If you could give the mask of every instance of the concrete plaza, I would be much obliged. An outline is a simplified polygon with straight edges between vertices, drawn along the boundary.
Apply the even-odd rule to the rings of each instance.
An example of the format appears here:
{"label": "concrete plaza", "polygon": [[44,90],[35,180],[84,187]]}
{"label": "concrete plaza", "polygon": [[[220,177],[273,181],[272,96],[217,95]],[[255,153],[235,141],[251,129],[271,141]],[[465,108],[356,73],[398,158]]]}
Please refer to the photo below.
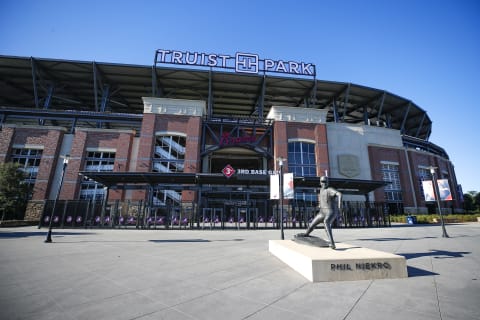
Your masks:
{"label": "concrete plaza", "polygon": [[[480,318],[480,223],[447,224],[448,238],[443,238],[440,225],[396,225],[390,228],[348,229],[334,229],[334,238],[339,242],[402,255],[407,259],[409,278],[311,283],[268,252],[268,239],[280,239],[280,230],[197,230],[53,229],[53,243],[44,243],[47,230],[34,227],[0,228],[0,319],[137,319],[141,320],[166,319],[370,319],[462,319],[475,320]],[[301,230],[286,229],[284,238],[289,239]],[[318,229],[312,234],[324,237],[324,230]]]}

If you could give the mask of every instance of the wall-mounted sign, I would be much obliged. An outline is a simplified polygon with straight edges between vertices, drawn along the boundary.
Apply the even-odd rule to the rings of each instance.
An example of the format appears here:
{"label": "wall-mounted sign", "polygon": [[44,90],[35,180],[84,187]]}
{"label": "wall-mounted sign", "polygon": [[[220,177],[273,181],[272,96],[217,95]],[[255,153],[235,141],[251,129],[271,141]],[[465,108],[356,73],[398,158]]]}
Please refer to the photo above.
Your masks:
{"label": "wall-mounted sign", "polygon": [[229,178],[235,174],[235,169],[229,164],[227,164],[222,170],[222,172],[226,178]]}
{"label": "wall-mounted sign", "polygon": [[245,144],[250,143],[255,143],[256,141],[256,137],[254,136],[248,136],[248,135],[236,137],[231,135],[230,132],[224,132],[220,138],[219,144],[220,146]]}
{"label": "wall-mounted sign", "polygon": [[240,73],[248,73],[252,74],[267,73],[282,73],[303,76],[316,76],[316,69],[314,64],[310,63],[291,61],[267,59],[260,59],[259,55],[255,54],[237,52],[234,56],[222,54],[201,53],[197,52],[157,49],[155,56],[155,65],[160,64],[170,64],[196,66],[230,69]]}
{"label": "wall-mounted sign", "polygon": [[249,175],[273,175],[278,174],[278,171],[273,170],[257,169],[238,169],[237,172],[238,174]]}
{"label": "wall-mounted sign", "polygon": [[340,154],[342,155],[338,155],[338,159],[339,173],[349,178],[357,177],[360,173],[360,167],[359,160],[357,156],[352,154]]}

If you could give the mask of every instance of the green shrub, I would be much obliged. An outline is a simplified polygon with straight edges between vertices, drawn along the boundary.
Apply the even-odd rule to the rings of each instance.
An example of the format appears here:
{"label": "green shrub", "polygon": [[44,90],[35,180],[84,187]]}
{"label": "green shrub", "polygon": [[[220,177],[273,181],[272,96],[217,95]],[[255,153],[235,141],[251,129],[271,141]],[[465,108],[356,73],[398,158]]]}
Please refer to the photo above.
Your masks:
{"label": "green shrub", "polygon": [[[477,218],[480,214],[450,214],[448,215],[443,215],[444,222],[460,222],[458,223],[465,222],[477,222]],[[426,224],[437,223],[441,220],[438,214],[426,214],[424,215],[415,215],[417,219],[417,224]],[[390,216],[390,221],[397,223],[407,223],[407,215],[396,215],[394,216]],[[434,221],[435,218],[437,222]]]}

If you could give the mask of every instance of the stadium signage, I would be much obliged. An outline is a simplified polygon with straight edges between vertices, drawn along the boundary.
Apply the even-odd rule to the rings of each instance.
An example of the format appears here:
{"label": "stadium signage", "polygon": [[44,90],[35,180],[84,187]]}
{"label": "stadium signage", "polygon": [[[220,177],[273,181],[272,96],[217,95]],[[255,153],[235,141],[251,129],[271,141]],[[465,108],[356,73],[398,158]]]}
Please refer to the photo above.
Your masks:
{"label": "stadium signage", "polygon": [[232,145],[236,145],[250,143],[255,143],[256,141],[256,137],[254,136],[247,136],[249,135],[237,137],[233,136],[228,132],[224,133],[223,133],[220,139],[219,145],[221,146]]}
{"label": "stadium signage", "polygon": [[262,169],[237,169],[233,168],[230,164],[227,164],[222,170],[222,172],[228,179],[236,173],[239,175],[272,175],[279,174],[279,171]]}
{"label": "stadium signage", "polygon": [[302,62],[267,59],[260,59],[259,55],[255,54],[237,52],[234,56],[222,54],[201,53],[197,52],[157,49],[155,57],[155,64],[171,64],[193,66],[198,66],[216,68],[232,69],[239,73],[248,73],[252,74],[267,73],[282,73],[303,76],[316,76],[316,69],[314,64]]}

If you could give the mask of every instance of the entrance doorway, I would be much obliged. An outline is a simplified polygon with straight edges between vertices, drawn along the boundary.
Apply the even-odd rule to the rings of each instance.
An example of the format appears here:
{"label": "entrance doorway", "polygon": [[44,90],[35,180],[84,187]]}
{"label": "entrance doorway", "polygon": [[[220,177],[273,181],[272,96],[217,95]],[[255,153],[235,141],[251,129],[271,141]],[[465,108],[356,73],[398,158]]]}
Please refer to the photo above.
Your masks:
{"label": "entrance doorway", "polygon": [[221,173],[223,169],[228,165],[232,166],[235,170],[242,169],[251,169],[262,170],[266,169],[266,159],[261,155],[252,150],[244,148],[225,148],[212,153],[209,156],[209,164],[208,162],[209,173]]}
{"label": "entrance doorway", "polygon": [[237,186],[233,187],[229,186],[217,187],[210,186],[201,190],[202,206],[202,212],[207,213],[201,218],[206,222],[212,222],[211,227],[232,228],[258,228],[273,227],[274,225],[272,218],[273,211],[269,204],[269,192],[267,187],[257,187]]}

